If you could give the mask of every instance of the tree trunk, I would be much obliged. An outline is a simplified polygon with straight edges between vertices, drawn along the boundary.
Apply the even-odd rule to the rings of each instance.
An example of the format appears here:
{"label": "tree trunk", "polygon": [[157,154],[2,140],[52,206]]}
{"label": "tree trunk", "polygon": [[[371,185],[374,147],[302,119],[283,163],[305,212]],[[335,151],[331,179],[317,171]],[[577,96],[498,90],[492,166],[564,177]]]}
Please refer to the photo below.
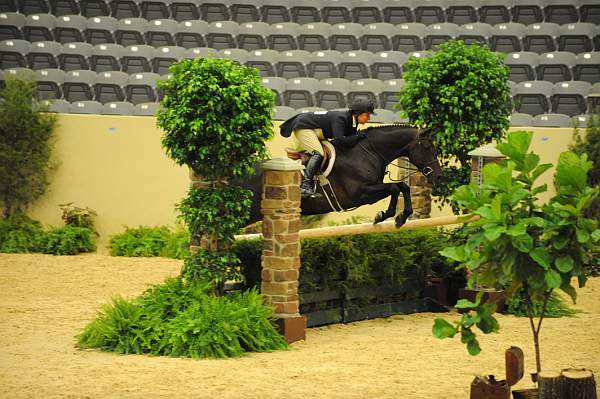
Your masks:
{"label": "tree trunk", "polygon": [[564,379],[559,372],[543,371],[538,373],[538,379],[539,399],[564,399]]}
{"label": "tree trunk", "polygon": [[592,370],[586,369],[566,369],[561,372],[564,379],[564,399],[597,399],[596,384]]}

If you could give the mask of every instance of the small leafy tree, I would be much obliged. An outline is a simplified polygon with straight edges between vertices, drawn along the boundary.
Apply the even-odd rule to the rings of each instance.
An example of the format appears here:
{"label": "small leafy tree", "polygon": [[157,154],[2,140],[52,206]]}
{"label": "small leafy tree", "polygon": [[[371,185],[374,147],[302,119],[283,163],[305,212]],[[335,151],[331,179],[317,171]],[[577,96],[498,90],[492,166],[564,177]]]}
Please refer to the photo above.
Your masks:
{"label": "small leafy tree", "polygon": [[235,234],[248,220],[252,193],[246,190],[228,185],[228,179],[243,177],[254,173],[256,163],[267,156],[265,141],[272,136],[271,114],[274,103],[274,94],[262,85],[260,77],[256,70],[247,68],[231,60],[212,58],[198,58],[180,61],[169,68],[173,76],[158,85],[165,93],[157,118],[157,125],[165,131],[162,144],[169,156],[181,165],[186,165],[197,175],[211,181],[208,187],[192,188],[186,197],[178,206],[182,218],[190,230],[191,238],[209,237],[218,241],[217,248],[201,248],[186,259],[182,273],[185,278],[210,282],[217,294],[226,280],[242,278],[238,270],[239,259],[228,250]]}
{"label": "small leafy tree", "polygon": [[36,83],[28,80],[17,79],[7,76],[5,82],[5,87],[0,93],[0,206],[3,210],[3,217],[5,218],[24,213],[27,207],[46,192],[49,184],[48,176],[53,166],[51,162],[52,142],[52,135],[56,122],[56,115],[45,112],[48,107],[36,99]]}
{"label": "small leafy tree", "polygon": [[[593,164],[592,168],[588,171],[588,182],[591,187],[600,186],[600,113],[596,112],[590,114],[585,137],[582,139],[579,129],[575,129],[574,136],[575,142],[571,149],[574,153],[581,154],[586,153]],[[586,210],[586,216],[600,220],[600,197],[597,197],[590,206]]]}
{"label": "small leafy tree", "polygon": [[[460,187],[451,198],[459,206],[480,216],[479,220],[465,226],[469,239],[464,245],[449,247],[441,251],[442,255],[460,262],[462,267],[473,273],[468,283],[472,286],[475,279],[488,286],[500,285],[507,287],[506,293],[509,298],[519,295],[526,305],[534,342],[537,371],[541,370],[539,335],[548,302],[554,290],[560,289],[576,301],[576,292],[570,281],[576,277],[580,288],[584,286],[589,265],[589,249],[600,240],[600,231],[597,220],[586,218],[583,213],[599,192],[598,188],[589,188],[586,179],[591,164],[586,155],[579,156],[569,151],[560,154],[554,177],[556,195],[543,205],[538,201],[537,195],[547,190],[546,184],[535,186],[535,180],[550,168],[551,164],[539,164],[539,156],[528,151],[532,136],[531,132],[520,131],[509,134],[507,142],[496,146],[508,158],[501,164],[487,164],[483,170],[484,183],[479,189],[474,183]],[[457,308],[472,309],[453,324],[441,319],[435,319],[433,334],[440,338],[454,337],[458,332],[471,355],[481,352],[473,330],[474,325],[486,334],[499,329],[497,320],[493,316],[494,306],[488,303],[482,304],[480,294],[474,303],[464,300],[457,302]],[[535,301],[543,305],[536,324],[532,310]]]}
{"label": "small leafy tree", "polygon": [[509,70],[503,63],[503,55],[491,52],[487,47],[478,45],[466,45],[461,41],[449,41],[440,45],[439,50],[426,57],[411,57],[405,65],[404,79],[405,83],[400,92],[399,107],[403,115],[407,117],[412,124],[432,127],[435,133],[433,137],[443,166],[443,174],[441,180],[433,189],[432,194],[438,196],[445,202],[458,186],[468,183],[470,174],[470,159],[468,152],[486,143],[501,139],[509,125],[508,118],[510,111],[510,92],[507,84]]}

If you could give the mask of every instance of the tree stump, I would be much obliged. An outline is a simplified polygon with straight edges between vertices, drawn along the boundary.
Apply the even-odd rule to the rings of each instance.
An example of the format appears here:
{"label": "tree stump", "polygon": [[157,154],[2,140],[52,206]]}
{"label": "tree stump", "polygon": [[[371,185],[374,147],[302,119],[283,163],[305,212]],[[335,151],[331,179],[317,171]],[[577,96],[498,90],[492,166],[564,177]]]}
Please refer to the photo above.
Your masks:
{"label": "tree stump", "polygon": [[542,371],[538,373],[538,381],[539,399],[564,399],[564,379],[559,372],[546,371]]}
{"label": "tree stump", "polygon": [[506,379],[507,383],[511,386],[515,385],[519,380],[521,380],[524,374],[524,358],[522,350],[519,347],[512,346],[506,350],[505,355],[505,359]]}
{"label": "tree stump", "polygon": [[596,384],[592,370],[586,369],[573,369],[571,368],[562,370],[562,374],[564,381],[564,399],[597,399]]}

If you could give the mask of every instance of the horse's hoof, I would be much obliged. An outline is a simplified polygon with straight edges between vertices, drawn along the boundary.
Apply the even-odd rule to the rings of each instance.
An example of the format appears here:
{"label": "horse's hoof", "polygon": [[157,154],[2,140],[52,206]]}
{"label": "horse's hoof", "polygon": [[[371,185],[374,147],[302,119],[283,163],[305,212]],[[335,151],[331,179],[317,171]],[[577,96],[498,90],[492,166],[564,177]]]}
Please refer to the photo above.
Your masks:
{"label": "horse's hoof", "polygon": [[405,224],[405,223],[408,218],[412,213],[413,212],[402,212],[402,213],[398,215],[395,219],[395,226],[398,228]]}
{"label": "horse's hoof", "polygon": [[379,211],[376,215],[373,223],[376,224],[382,222],[384,219],[384,213],[383,211]]}

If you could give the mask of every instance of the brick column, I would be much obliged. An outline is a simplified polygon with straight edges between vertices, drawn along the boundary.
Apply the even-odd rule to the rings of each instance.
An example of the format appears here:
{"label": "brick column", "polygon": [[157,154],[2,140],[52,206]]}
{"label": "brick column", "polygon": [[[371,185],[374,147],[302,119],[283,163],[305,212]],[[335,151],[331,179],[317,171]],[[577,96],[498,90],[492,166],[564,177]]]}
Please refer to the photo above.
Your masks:
{"label": "brick column", "polygon": [[261,165],[264,171],[261,210],[263,217],[262,283],[261,288],[262,295],[274,306],[278,324],[283,335],[288,343],[305,339],[306,319],[299,312],[298,282],[300,265],[300,244],[299,240],[300,218],[300,190],[301,172],[303,166],[286,158],[275,158],[265,162]]}

